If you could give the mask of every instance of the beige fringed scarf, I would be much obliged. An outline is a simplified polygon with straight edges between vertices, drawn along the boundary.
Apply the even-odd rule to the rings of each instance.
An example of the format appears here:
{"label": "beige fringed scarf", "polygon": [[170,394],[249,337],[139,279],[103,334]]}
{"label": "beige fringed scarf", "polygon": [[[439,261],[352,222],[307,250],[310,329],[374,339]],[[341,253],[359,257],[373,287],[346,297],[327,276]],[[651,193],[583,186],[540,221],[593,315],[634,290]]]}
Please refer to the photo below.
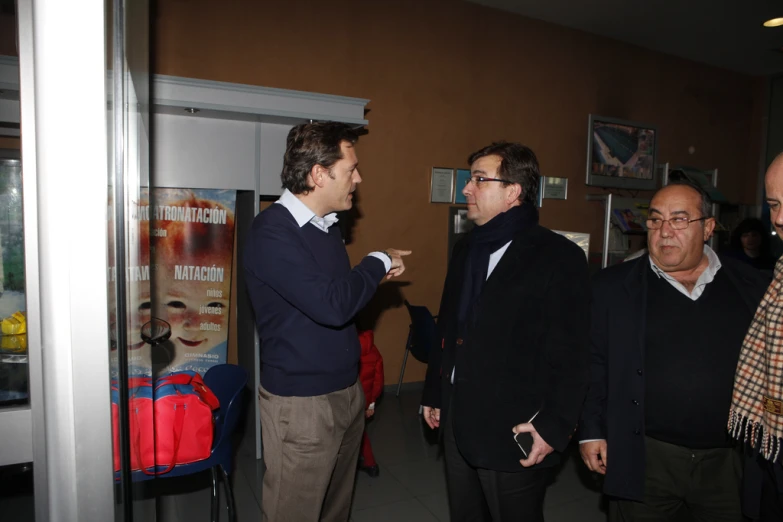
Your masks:
{"label": "beige fringed scarf", "polygon": [[783,256],[776,264],[773,281],[767,290],[758,308],[744,341],[736,373],[728,426],[730,434],[738,440],[747,442],[773,463],[780,458],[783,441]]}

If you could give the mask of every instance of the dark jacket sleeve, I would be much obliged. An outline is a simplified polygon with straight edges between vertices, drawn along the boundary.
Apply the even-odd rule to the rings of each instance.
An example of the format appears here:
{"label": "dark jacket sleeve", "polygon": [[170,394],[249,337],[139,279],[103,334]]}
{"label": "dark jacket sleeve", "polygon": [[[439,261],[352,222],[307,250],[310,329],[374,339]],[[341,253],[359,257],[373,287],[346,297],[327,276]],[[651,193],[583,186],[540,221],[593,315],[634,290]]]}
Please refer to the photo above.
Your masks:
{"label": "dark jacket sleeve", "polygon": [[545,393],[542,407],[533,423],[540,436],[557,451],[563,452],[576,428],[587,387],[589,350],[588,339],[590,294],[588,269],[584,253],[572,243],[568,243],[559,255],[558,266],[553,272],[552,278],[543,297],[545,342],[544,359],[549,369],[550,379]]}
{"label": "dark jacket sleeve", "polygon": [[421,404],[425,406],[440,408],[442,403],[442,378],[450,378],[450,376],[443,376],[442,372],[444,341],[444,329],[449,323],[449,317],[447,317],[447,300],[454,298],[449,296],[449,289],[454,288],[454,260],[465,247],[465,238],[461,238],[454,247],[444,283],[438,314],[438,321],[437,326],[438,338],[435,346],[430,347],[428,359],[428,366],[425,376],[425,384]]}
{"label": "dark jacket sleeve", "polygon": [[765,270],[760,270],[742,261],[732,258],[728,258],[724,255],[719,255],[722,265],[722,270],[726,270],[731,276],[749,308],[755,313],[756,309],[760,303],[769,285],[772,281],[772,272]]}
{"label": "dark jacket sleeve", "polygon": [[442,352],[440,347],[434,347],[428,360],[428,365],[425,377],[425,383],[421,403],[423,406],[427,406],[437,408],[441,408],[441,370]]}
{"label": "dark jacket sleeve", "polygon": [[311,252],[294,231],[288,229],[286,223],[267,223],[263,226],[253,227],[250,234],[250,242],[253,246],[253,255],[245,257],[245,266],[251,275],[267,284],[284,299],[317,323],[338,327],[347,324],[370,300],[386,273],[384,264],[381,260],[371,256],[366,257],[344,277],[334,278],[324,272]]}
{"label": "dark jacket sleeve", "polygon": [[427,370],[425,376],[425,383],[421,401],[422,405],[436,408],[440,408],[442,403],[441,399],[442,389],[441,391],[443,344],[443,335],[440,327],[443,320],[443,293],[438,318],[438,338],[435,346],[430,347]]}
{"label": "dark jacket sleeve", "polygon": [[590,346],[589,381],[589,386],[581,417],[578,436],[580,440],[606,439],[607,371],[607,349],[608,341],[607,336],[609,312],[602,299],[599,282],[594,281],[592,290],[591,303]]}

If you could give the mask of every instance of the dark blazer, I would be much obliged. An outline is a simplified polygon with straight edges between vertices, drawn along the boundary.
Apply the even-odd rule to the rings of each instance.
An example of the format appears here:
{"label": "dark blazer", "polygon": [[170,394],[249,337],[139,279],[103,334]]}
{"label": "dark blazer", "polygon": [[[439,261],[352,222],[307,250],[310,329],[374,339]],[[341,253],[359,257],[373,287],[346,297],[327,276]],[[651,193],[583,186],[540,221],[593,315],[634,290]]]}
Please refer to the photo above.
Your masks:
{"label": "dark blazer", "polygon": [[[647,277],[650,272],[648,255],[605,269],[594,277],[592,290],[590,387],[582,413],[578,440],[607,439],[609,460],[604,485],[604,492],[609,495],[639,501],[643,499],[645,470],[644,405],[644,355],[647,291]],[[729,277],[749,309],[754,313],[770,281],[762,272],[736,260],[720,256],[721,270]]]}
{"label": "dark blazer", "polygon": [[[524,471],[518,460],[525,458],[513,439],[512,427],[527,421],[540,410],[533,424],[543,439],[558,452],[562,452],[574,432],[587,387],[588,374],[589,276],[584,252],[569,240],[541,226],[534,226],[517,234],[486,282],[479,297],[475,319],[462,339],[458,339],[458,308],[467,254],[465,238],[455,246],[443,291],[438,320],[442,349],[431,352],[422,404],[441,408],[441,427],[454,418],[454,431],[457,444],[466,461],[475,467],[508,472]],[[538,466],[551,466],[558,462],[559,456],[553,452]],[[451,374],[456,365],[455,384],[450,383]]]}

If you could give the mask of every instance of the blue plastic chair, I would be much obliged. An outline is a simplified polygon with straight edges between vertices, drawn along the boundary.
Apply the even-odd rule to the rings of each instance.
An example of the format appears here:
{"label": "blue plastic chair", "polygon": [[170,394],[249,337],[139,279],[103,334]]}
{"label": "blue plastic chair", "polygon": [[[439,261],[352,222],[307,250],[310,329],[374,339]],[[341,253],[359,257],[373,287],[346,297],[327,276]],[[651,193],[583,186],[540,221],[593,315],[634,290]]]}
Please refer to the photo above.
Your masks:
{"label": "blue plastic chair", "polygon": [[408,310],[411,320],[405,353],[400,373],[396,396],[399,396],[400,390],[409,353],[412,353],[415,358],[422,362],[427,363],[429,352],[438,342],[438,337],[436,321],[437,316],[433,316],[426,306],[411,305],[406,299],[404,303]]}
{"label": "blue plastic chair", "polygon": [[[228,514],[231,522],[236,522],[236,512],[233,493],[229,477],[232,470],[233,452],[231,437],[239,419],[243,403],[243,394],[247,380],[247,372],[239,366],[229,364],[215,365],[207,371],[203,378],[205,384],[218,398],[221,407],[213,413],[215,424],[213,446],[210,457],[204,460],[188,464],[177,465],[168,473],[157,475],[150,475],[140,471],[135,471],[131,474],[133,482],[149,480],[155,478],[168,478],[194,474],[209,469],[212,477],[211,506],[212,522],[217,522],[219,518],[219,499],[218,482],[222,482],[227,499]],[[167,466],[158,466],[156,471],[164,471]],[[115,473],[115,479],[119,480],[119,473]]]}

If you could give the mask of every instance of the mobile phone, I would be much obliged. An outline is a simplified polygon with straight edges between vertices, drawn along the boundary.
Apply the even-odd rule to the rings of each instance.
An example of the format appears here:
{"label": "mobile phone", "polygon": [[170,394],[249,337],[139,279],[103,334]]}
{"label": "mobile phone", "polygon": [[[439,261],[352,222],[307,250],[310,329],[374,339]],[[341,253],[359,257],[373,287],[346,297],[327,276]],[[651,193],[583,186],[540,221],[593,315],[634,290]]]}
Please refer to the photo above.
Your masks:
{"label": "mobile phone", "polygon": [[521,432],[514,435],[514,439],[525,457],[526,459],[532,450],[533,443],[533,439],[532,435],[528,432]]}

